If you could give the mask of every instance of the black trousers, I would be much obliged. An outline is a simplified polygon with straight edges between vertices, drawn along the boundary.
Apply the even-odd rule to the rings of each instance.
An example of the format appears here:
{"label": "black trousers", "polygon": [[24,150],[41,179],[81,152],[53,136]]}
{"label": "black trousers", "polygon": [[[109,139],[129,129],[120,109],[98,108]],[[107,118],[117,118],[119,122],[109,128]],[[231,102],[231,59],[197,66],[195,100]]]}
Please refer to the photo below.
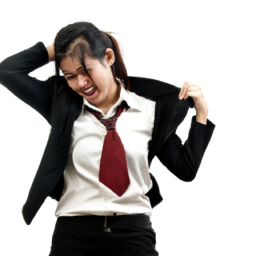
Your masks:
{"label": "black trousers", "polygon": [[104,216],[89,215],[88,216],[58,217],[52,239],[51,251],[49,256],[128,256],[157,256],[159,255],[155,248],[156,242],[156,235],[151,222],[149,216],[142,214],[136,214],[134,215]]}

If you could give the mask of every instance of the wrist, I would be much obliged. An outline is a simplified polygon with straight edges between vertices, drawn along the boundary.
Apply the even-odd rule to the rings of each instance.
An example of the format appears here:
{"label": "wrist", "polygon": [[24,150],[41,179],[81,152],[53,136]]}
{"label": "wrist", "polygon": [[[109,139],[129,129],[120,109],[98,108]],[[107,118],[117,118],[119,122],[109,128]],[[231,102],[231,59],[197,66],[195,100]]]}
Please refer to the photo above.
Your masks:
{"label": "wrist", "polygon": [[197,112],[196,115],[196,121],[198,122],[206,125],[207,121],[208,111],[203,111],[205,112]]}

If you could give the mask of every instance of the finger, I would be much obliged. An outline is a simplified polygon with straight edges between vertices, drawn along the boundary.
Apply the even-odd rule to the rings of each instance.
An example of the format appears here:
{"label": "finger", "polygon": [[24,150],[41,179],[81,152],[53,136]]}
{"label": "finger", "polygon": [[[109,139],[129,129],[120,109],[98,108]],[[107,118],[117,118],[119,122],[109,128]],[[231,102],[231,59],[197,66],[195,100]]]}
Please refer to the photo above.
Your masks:
{"label": "finger", "polygon": [[188,82],[187,81],[186,87],[185,85],[183,93],[182,98],[185,98],[185,96],[190,87],[194,86],[193,85],[192,83]]}
{"label": "finger", "polygon": [[186,81],[183,86],[182,89],[182,91],[180,99],[183,99],[186,93],[188,86],[190,85],[189,82]]}
{"label": "finger", "polygon": [[195,86],[190,86],[188,87],[186,92],[200,91],[201,89],[199,87]]}
{"label": "finger", "polygon": [[180,91],[179,95],[179,99],[182,99],[182,97],[184,90],[185,87],[187,83],[188,82],[184,82],[184,83]]}
{"label": "finger", "polygon": [[202,94],[201,88],[198,86],[194,84],[195,85],[192,85],[188,86],[185,96],[184,95],[184,100],[185,100],[190,96],[186,93],[190,92],[198,92]]}
{"label": "finger", "polygon": [[198,87],[198,84],[186,81],[183,85],[179,94],[179,99],[183,99],[183,98],[185,99],[186,92],[189,90],[194,90],[201,89],[199,85]]}
{"label": "finger", "polygon": [[184,98],[185,101],[188,97],[193,97],[194,100],[196,100],[204,96],[203,95],[200,91],[201,90],[196,90],[198,91],[193,91],[187,92],[185,97]]}
{"label": "finger", "polygon": [[185,98],[188,88],[192,85],[188,82],[187,82],[183,89],[182,96],[181,94],[181,99]]}

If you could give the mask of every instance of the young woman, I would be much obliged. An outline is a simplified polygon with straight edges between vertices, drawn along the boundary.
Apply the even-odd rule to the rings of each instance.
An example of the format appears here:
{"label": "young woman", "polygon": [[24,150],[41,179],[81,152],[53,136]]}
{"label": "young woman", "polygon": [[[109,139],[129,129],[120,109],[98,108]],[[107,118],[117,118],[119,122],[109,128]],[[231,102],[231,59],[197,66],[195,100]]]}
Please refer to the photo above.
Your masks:
{"label": "young woman", "polygon": [[[157,182],[149,171],[152,159],[157,156],[167,169],[183,181],[190,181],[194,179],[214,129],[215,125],[207,119],[208,108],[200,86],[186,81],[181,89],[172,85],[155,80],[143,78],[128,77],[117,42],[110,34],[101,31],[89,22],[78,22],[62,28],[58,33],[53,44],[46,48],[41,42],[4,60],[0,65],[0,82],[19,98],[39,112],[52,127],[43,157],[30,190],[22,211],[25,222],[29,225],[48,195],[58,201],[56,212],[57,220],[52,240],[50,256],[115,255],[144,256],[159,255],[155,248],[156,236],[150,220],[152,209],[162,201]],[[197,114],[192,119],[188,138],[183,146],[175,131],[186,115],[188,108],[194,106]],[[27,75],[32,71],[50,62],[55,61],[56,75],[45,81],[40,81]],[[60,69],[64,76],[60,76]]]}

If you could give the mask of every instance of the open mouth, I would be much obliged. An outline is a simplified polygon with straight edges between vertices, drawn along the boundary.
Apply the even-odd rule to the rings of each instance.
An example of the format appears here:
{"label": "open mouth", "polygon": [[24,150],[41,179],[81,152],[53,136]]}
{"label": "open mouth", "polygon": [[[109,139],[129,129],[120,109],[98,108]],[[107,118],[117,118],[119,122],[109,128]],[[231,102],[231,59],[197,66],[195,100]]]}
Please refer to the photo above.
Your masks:
{"label": "open mouth", "polygon": [[97,89],[97,87],[95,86],[92,87],[87,90],[82,92],[87,96],[91,96],[93,93],[94,95],[94,93]]}

